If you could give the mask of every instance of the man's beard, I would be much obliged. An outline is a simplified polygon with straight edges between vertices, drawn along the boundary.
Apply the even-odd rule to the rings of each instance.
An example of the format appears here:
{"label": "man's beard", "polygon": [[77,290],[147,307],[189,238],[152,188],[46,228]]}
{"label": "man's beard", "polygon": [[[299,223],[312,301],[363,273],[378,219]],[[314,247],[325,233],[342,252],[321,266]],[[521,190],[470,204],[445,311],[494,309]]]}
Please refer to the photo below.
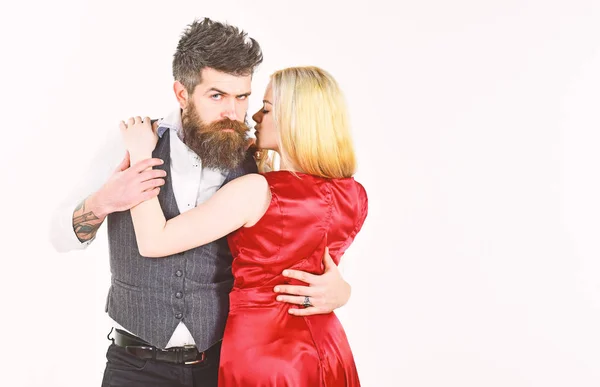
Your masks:
{"label": "man's beard", "polygon": [[[247,142],[246,135],[248,128],[244,123],[226,118],[220,121],[213,122],[208,124],[202,122],[194,105],[190,104],[188,109],[182,113],[182,122],[184,137],[184,143],[200,157],[203,167],[207,167],[223,171],[227,171],[236,168],[245,159]],[[224,132],[223,129],[232,129],[233,131]]]}

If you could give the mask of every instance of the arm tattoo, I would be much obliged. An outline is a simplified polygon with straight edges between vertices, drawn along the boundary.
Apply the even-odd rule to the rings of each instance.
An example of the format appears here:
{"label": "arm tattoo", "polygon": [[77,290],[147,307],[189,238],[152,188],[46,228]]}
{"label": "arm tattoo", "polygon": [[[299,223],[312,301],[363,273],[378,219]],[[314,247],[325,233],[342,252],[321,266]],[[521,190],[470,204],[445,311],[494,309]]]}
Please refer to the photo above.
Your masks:
{"label": "arm tattoo", "polygon": [[73,228],[80,242],[85,242],[91,240],[95,236],[97,231],[101,225],[104,219],[100,219],[91,211],[85,212],[85,201],[88,199],[84,199],[75,209],[73,213]]}

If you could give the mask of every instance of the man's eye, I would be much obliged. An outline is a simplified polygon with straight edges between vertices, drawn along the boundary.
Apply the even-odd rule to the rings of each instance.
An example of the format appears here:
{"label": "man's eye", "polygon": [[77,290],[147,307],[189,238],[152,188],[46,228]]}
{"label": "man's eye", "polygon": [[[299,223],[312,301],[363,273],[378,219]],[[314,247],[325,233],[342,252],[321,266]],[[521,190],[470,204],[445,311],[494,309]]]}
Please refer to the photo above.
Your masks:
{"label": "man's eye", "polygon": [[246,95],[240,95],[242,96],[238,96],[239,101],[240,100],[244,100],[247,99],[248,96]]}
{"label": "man's eye", "polygon": [[269,111],[265,109],[263,109],[262,112],[263,114],[267,114]]}
{"label": "man's eye", "polygon": [[222,94],[217,93],[217,94],[210,95],[212,96],[210,97],[214,100],[220,100],[222,98]]}

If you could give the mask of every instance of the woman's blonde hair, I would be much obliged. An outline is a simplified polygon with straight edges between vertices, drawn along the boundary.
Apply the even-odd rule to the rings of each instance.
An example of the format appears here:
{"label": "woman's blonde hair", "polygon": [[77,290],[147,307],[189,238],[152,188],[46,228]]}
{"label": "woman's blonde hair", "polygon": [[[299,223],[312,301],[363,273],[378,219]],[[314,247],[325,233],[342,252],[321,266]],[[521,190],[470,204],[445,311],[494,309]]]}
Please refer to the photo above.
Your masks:
{"label": "woman's blonde hair", "polygon": [[273,96],[273,106],[274,122],[279,131],[279,139],[282,162],[298,171],[326,178],[344,178],[353,176],[356,168],[356,161],[349,124],[348,112],[342,91],[333,77],[327,72],[317,67],[293,67],[277,71],[271,77]]}

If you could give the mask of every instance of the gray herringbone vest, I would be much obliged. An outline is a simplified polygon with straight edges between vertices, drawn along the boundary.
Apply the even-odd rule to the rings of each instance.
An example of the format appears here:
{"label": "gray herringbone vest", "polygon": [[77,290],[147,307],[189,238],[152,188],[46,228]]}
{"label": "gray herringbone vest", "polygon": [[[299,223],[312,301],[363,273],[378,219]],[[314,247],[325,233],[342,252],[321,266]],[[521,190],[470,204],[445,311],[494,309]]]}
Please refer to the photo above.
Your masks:
{"label": "gray herringbone vest", "polygon": [[[199,349],[203,351],[222,338],[229,307],[229,293],[233,283],[231,271],[232,258],[225,238],[191,250],[163,258],[145,258],[139,255],[130,212],[126,211],[108,215],[108,237],[112,278],[106,308],[108,315],[128,330],[157,347],[164,348],[179,322],[183,321],[191,333]],[[157,167],[167,171],[166,181],[158,197],[167,221],[179,214],[172,187],[170,175],[170,150],[169,129],[159,140],[153,156],[164,160],[164,165]],[[250,153],[243,164],[229,173],[225,183],[244,174],[256,172],[256,165]]]}

